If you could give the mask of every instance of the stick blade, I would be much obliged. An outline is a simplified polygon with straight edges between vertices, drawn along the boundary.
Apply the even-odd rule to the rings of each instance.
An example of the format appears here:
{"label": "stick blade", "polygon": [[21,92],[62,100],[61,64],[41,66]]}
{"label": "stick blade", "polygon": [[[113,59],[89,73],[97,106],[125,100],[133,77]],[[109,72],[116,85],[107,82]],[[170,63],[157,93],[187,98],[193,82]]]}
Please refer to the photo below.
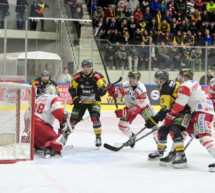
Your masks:
{"label": "stick blade", "polygon": [[106,143],[104,143],[104,147],[109,150],[117,152],[117,151],[121,150],[124,146],[118,147],[112,146]]}

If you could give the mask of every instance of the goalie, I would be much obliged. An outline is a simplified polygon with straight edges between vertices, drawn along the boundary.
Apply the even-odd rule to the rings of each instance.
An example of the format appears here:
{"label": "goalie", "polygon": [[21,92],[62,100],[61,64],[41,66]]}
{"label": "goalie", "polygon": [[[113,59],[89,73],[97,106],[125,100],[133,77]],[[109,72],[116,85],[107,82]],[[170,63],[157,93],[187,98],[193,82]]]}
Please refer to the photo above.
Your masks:
{"label": "goalie", "polygon": [[[52,85],[47,86],[45,90],[45,94],[42,95],[37,98],[35,102],[35,131],[34,142],[35,148],[44,149],[44,154],[45,158],[56,157],[60,157],[61,155],[61,151],[64,144],[64,139],[63,134],[67,132],[67,133],[70,132],[71,126],[70,128],[70,123],[68,113],[64,114],[64,109],[62,108],[60,99],[58,95],[57,94],[57,90],[55,86],[55,85],[50,84]],[[58,134],[55,132],[53,126],[55,119],[56,119],[60,122],[61,127],[58,132]]]}

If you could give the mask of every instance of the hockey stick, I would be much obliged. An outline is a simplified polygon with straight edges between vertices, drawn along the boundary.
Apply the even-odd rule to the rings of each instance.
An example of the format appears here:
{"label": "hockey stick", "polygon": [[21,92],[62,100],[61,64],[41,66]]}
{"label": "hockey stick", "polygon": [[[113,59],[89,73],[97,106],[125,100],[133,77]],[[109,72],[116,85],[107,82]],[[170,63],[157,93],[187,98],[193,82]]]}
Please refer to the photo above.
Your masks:
{"label": "hockey stick", "polygon": [[193,140],[194,139],[194,135],[193,134],[190,140],[189,140],[184,149],[184,152],[186,150]]}
{"label": "hockey stick", "polygon": [[[95,41],[97,45],[98,49],[102,62],[105,72],[108,82],[108,84],[111,84],[107,71],[104,60],[102,56],[101,52],[99,48],[98,42],[96,41],[98,41],[96,37],[95,36]],[[118,106],[116,98],[113,91],[112,90],[112,94],[116,108],[117,110],[118,108]],[[124,70],[122,66],[123,72]]]}
{"label": "hockey stick", "polygon": [[156,127],[146,134],[144,135],[132,142],[131,140],[135,138],[143,131],[148,128],[145,127],[142,129],[136,134],[126,142],[124,143],[119,147],[112,146],[106,143],[104,145],[105,148],[109,150],[117,152],[123,148],[124,147],[129,146],[134,143],[135,143],[140,140],[144,138],[152,133],[157,130],[159,129]]}

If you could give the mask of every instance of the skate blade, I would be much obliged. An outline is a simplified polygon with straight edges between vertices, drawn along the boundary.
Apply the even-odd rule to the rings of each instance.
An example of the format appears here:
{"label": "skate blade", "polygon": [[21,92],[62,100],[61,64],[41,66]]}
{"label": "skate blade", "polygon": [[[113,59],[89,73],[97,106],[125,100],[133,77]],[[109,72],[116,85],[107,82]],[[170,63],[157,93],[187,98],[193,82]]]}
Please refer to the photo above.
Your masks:
{"label": "skate blade", "polygon": [[100,150],[100,147],[102,146],[96,146],[95,148],[96,150]]}
{"label": "skate blade", "polygon": [[148,160],[151,161],[157,161],[161,158],[163,157],[150,158],[148,156]]}
{"label": "skate blade", "polygon": [[180,164],[173,164],[173,167],[177,169],[183,169],[188,168],[188,167],[187,163],[184,163]]}
{"label": "skate blade", "polygon": [[215,167],[209,167],[209,171],[211,172],[215,172]]}
{"label": "skate blade", "polygon": [[64,146],[63,149],[64,150],[74,149],[72,148],[75,146],[71,145],[66,145],[68,146]]}
{"label": "skate blade", "polygon": [[172,162],[165,162],[161,161],[160,160],[159,165],[164,166],[168,166],[172,165]]}

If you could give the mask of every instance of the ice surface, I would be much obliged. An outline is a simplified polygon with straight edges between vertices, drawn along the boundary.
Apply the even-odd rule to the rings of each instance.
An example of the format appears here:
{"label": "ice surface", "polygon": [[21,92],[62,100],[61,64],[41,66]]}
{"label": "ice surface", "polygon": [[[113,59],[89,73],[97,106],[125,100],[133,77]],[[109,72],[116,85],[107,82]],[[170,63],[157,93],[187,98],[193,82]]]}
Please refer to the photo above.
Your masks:
{"label": "ice surface", "polygon": [[[148,161],[147,157],[149,153],[155,150],[156,146],[154,141],[152,135],[145,138],[137,143],[134,149],[126,147],[118,152],[112,152],[102,147],[100,150],[95,150],[94,142],[95,138],[90,120],[87,114],[85,120],[78,124],[74,133],[71,134],[68,141],[68,145],[73,144],[75,148],[63,150],[64,156],[59,159],[43,159],[43,153],[35,153],[35,160],[31,162],[21,162],[14,164],[4,164],[0,165],[0,193],[94,193],[189,193],[215,193],[215,173],[208,172],[208,164],[215,163],[215,159],[211,157],[207,151],[201,146],[197,140],[194,140],[186,151],[189,169],[175,169],[170,166],[168,167],[160,166],[158,161]],[[103,143],[113,144],[117,142],[123,142],[128,139],[117,129],[118,120],[115,117],[113,112],[102,112],[101,118],[103,131],[102,138]],[[138,117],[131,126],[132,130],[136,132],[144,126],[144,122],[141,117]],[[168,148],[171,144],[171,139],[169,138]]]}

